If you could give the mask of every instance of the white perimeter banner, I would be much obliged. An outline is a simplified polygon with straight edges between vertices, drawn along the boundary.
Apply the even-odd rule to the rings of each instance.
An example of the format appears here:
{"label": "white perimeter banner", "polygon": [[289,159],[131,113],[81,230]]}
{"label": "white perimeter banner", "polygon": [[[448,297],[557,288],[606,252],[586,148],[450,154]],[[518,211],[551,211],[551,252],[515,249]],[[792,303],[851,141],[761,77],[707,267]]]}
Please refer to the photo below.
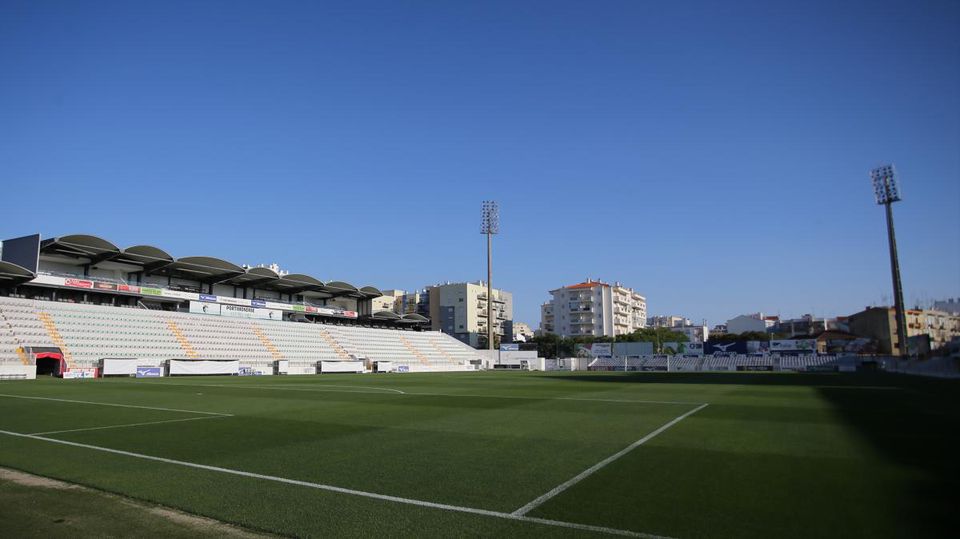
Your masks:
{"label": "white perimeter banner", "polygon": [[277,310],[258,308],[229,305],[222,305],[219,313],[226,317],[249,318],[262,319],[283,320],[282,311]]}
{"label": "white perimeter banner", "polygon": [[794,340],[770,340],[770,351],[784,351],[788,350],[793,351],[808,351],[812,352],[816,350],[816,339],[798,339]]}
{"label": "white perimeter banner", "polygon": [[96,369],[83,368],[81,369],[68,369],[63,371],[61,375],[62,379],[76,379],[95,378],[96,373]]}
{"label": "white perimeter banner", "polygon": [[206,314],[221,315],[221,305],[217,304],[198,301],[190,301],[189,312],[199,314]]}
{"label": "white perimeter banner", "polygon": [[363,361],[321,361],[321,373],[332,372],[341,372],[362,373],[364,369]]}
{"label": "white perimeter banner", "polygon": [[134,359],[106,358],[102,360],[102,375],[136,375],[139,359]]}
{"label": "white perimeter banner", "polygon": [[577,353],[578,357],[612,357],[612,343],[594,343],[590,344],[577,344]]}
{"label": "white perimeter banner", "polygon": [[5,378],[36,379],[36,365],[0,365],[0,379]]}
{"label": "white perimeter banner", "polygon": [[205,375],[228,374],[238,374],[240,365],[239,361],[186,360],[185,360],[169,360],[169,375]]}
{"label": "white perimeter banner", "polygon": [[163,297],[186,300],[192,300],[194,301],[199,300],[199,294],[185,291],[165,289],[161,289],[161,296]]}

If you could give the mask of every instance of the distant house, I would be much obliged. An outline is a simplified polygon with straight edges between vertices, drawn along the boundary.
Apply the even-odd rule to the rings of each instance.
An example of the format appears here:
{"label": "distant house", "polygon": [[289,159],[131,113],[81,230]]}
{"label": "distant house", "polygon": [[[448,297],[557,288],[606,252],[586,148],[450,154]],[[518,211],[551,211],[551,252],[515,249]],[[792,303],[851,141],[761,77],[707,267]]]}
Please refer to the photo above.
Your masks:
{"label": "distant house", "polygon": [[779,322],[779,317],[773,316],[764,316],[763,313],[755,313],[747,315],[741,315],[726,321],[727,333],[734,334],[740,334],[748,332],[757,332],[764,333]]}

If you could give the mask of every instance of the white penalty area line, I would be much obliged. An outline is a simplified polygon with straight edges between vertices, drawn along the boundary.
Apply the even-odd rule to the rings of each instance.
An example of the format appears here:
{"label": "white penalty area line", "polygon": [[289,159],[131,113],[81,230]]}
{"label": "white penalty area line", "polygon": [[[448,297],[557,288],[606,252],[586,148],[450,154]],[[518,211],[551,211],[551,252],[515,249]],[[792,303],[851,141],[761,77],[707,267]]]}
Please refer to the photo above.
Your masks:
{"label": "white penalty area line", "polygon": [[204,420],[219,419],[230,416],[208,416],[154,421],[114,425],[91,427],[31,433],[32,436],[37,436],[66,433],[70,433],[88,431],[110,429],[123,428],[181,422]]}
{"label": "white penalty area line", "polygon": [[601,469],[625,455],[634,449],[644,444],[691,415],[705,408],[709,404],[703,404],[677,417],[618,452],[597,463],[584,471],[511,513],[517,516],[523,516]]}
{"label": "white penalty area line", "polygon": [[649,539],[671,539],[662,536],[626,530],[523,516],[518,514],[445,504],[375,493],[322,484],[279,477],[160,457],[120,450],[29,434],[0,430],[0,434],[58,444],[180,466],[310,488],[343,494],[448,511],[471,514],[557,527],[582,530],[621,536]]}
{"label": "white penalty area line", "polygon": [[191,410],[177,409],[136,405],[87,401],[47,397],[30,396],[6,394],[0,394],[0,397],[61,402],[80,404],[105,406],[127,408],[173,412],[199,414],[203,415],[227,417],[232,417],[233,414],[215,412]]}

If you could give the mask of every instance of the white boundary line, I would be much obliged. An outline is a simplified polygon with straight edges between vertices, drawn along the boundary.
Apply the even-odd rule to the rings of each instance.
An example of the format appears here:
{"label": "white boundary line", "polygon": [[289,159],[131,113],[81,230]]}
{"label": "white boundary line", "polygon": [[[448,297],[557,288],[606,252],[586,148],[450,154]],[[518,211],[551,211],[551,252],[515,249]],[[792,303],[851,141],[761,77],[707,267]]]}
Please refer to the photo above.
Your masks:
{"label": "white boundary line", "polygon": [[[701,402],[683,401],[653,400],[609,399],[579,397],[548,397],[505,395],[459,394],[415,392],[403,391],[391,388],[376,388],[369,386],[336,386],[332,385],[312,387],[288,387],[277,385],[227,384],[190,384],[166,382],[150,382],[158,387],[165,386],[192,387],[207,387],[237,389],[253,389],[286,391],[358,393],[381,394],[386,391],[408,396],[427,396],[450,397],[535,400],[556,400],[615,403],[644,404],[681,405],[687,406],[703,404]],[[352,387],[375,390],[377,391],[353,390],[348,390]]]}
{"label": "white boundary line", "polygon": [[[400,390],[389,388],[379,388],[364,386],[322,386],[317,389],[302,387],[288,387],[276,385],[216,384],[191,384],[167,382],[150,382],[156,386],[203,387],[243,389],[279,390],[309,392],[331,392],[354,393],[377,394],[383,394],[387,392],[399,394],[407,394]],[[327,388],[340,388],[338,389],[325,389]]]}
{"label": "white boundary line", "polygon": [[201,420],[220,419],[227,416],[203,416],[201,417],[185,418],[126,424],[103,426],[61,430],[31,433],[31,435],[36,436],[77,432],[132,427],[170,423],[192,421]]}
{"label": "white boundary line", "polygon": [[556,400],[575,401],[596,402],[619,403],[646,404],[683,405],[689,406],[703,404],[699,402],[654,400],[607,399],[598,398],[578,397],[547,397],[525,396],[503,395],[460,394],[432,393],[417,393],[407,392],[406,395],[419,396],[467,397],[470,398],[488,398],[511,399],[538,400]]}
{"label": "white boundary line", "polygon": [[326,384],[309,385],[307,384],[286,386],[286,385],[267,384],[259,387],[286,389],[309,389],[315,387],[346,389],[355,389],[372,390],[372,392],[390,392],[400,394],[406,394],[406,392],[398,389],[390,388],[381,388],[373,386],[357,386],[351,385],[345,386]]}
{"label": "white boundary line", "polygon": [[584,530],[615,535],[648,539],[670,539],[666,537],[627,530],[529,517],[510,513],[438,503],[375,493],[279,477],[160,457],[40,436],[1,430],[0,434],[42,441],[136,458],[192,468],[281,483],[374,499],[449,511],[458,512],[564,528]]}
{"label": "white boundary line", "polygon": [[643,444],[652,439],[689,416],[705,408],[709,404],[703,404],[677,417],[618,452],[601,461],[518,509],[511,514],[518,516],[523,516],[534,509],[586,478]]}
{"label": "white boundary line", "polygon": [[904,388],[892,386],[851,386],[829,385],[812,385],[807,387],[822,389],[842,389],[865,390],[903,390]]}
{"label": "white boundary line", "polygon": [[40,400],[104,406],[154,410],[163,411],[198,414],[216,416],[230,417],[234,414],[204,411],[175,409],[169,408],[122,404],[97,402],[76,400],[57,398],[4,394],[0,394],[0,397]]}

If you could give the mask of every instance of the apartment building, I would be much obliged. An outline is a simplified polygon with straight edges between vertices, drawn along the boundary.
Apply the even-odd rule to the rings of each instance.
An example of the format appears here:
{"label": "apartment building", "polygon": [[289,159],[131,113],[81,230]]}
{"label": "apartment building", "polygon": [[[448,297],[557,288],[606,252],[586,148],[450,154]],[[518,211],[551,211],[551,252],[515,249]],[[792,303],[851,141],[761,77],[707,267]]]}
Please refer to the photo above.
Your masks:
{"label": "apartment building", "polygon": [[[486,283],[479,282],[446,283],[428,287],[419,300],[418,305],[425,305],[432,325],[432,329],[442,331],[473,347],[486,347],[488,320],[488,300]],[[513,342],[513,298],[511,293],[493,288],[492,293],[494,335],[502,343]]]}
{"label": "apartment building", "polygon": [[589,279],[583,282],[549,291],[553,299],[541,307],[541,331],[567,337],[586,336],[617,336],[631,333],[637,329],[645,327],[647,319],[646,306],[646,298],[632,289],[624,286],[619,282],[612,284]]}
{"label": "apartment building", "polygon": [[381,290],[382,296],[372,299],[372,312],[385,311],[389,311],[399,315],[410,314],[403,311],[403,300],[406,295],[404,290],[390,289],[388,290]]}
{"label": "apartment building", "polygon": [[[877,344],[878,353],[899,355],[895,314],[895,309],[891,307],[871,307],[847,317],[850,333],[862,337],[873,339]],[[923,335],[929,335],[930,350],[939,349],[954,339],[960,338],[960,315],[955,315],[948,312],[929,310],[916,310],[908,309],[905,313],[907,328],[907,338]]]}
{"label": "apartment building", "polygon": [[534,337],[534,333],[531,327],[527,324],[523,322],[514,321],[513,326],[513,340],[516,342],[528,342]]}
{"label": "apartment building", "polygon": [[692,321],[688,318],[672,315],[665,315],[661,316],[653,316],[648,318],[646,326],[654,328],[662,327],[671,328],[689,326],[693,325]]}

